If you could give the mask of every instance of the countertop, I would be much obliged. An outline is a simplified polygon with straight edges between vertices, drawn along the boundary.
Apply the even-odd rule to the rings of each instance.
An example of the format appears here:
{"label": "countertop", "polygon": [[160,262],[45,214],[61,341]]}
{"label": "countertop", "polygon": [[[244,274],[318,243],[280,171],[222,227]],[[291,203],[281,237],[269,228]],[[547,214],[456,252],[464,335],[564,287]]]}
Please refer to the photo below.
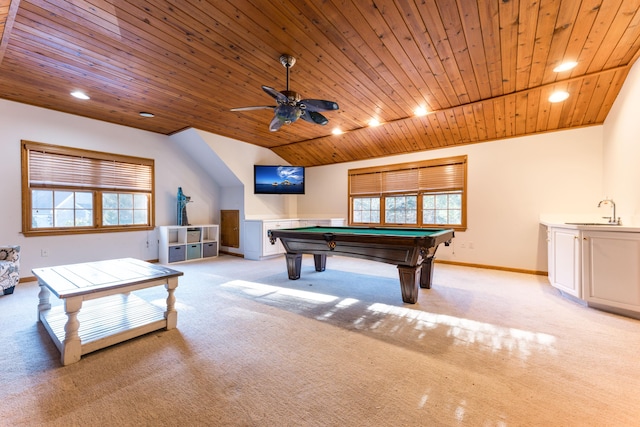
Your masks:
{"label": "countertop", "polygon": [[640,226],[634,225],[625,225],[624,220],[622,225],[609,224],[603,219],[593,219],[593,217],[587,217],[583,215],[540,215],[540,223],[545,226],[550,227],[556,227],[591,231],[595,230],[621,232],[631,232],[640,233]]}

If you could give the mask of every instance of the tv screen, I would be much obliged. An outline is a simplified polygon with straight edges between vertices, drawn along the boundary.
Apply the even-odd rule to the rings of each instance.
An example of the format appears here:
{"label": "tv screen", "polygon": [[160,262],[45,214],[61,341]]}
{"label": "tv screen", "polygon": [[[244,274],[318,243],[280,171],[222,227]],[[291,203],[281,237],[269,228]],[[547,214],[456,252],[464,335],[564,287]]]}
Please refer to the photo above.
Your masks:
{"label": "tv screen", "polygon": [[254,165],[254,194],[305,194],[305,171],[304,167],[296,166]]}

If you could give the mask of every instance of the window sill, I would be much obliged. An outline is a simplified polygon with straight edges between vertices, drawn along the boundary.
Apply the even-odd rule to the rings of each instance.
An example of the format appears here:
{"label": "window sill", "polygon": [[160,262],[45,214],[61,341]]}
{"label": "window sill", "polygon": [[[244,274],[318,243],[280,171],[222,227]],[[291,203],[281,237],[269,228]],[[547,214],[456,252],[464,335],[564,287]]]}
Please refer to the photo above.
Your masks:
{"label": "window sill", "polygon": [[62,228],[39,230],[34,230],[22,231],[22,233],[25,237],[48,236],[60,235],[79,234],[115,233],[124,232],[143,231],[154,230],[156,226],[148,226],[115,227],[89,228]]}

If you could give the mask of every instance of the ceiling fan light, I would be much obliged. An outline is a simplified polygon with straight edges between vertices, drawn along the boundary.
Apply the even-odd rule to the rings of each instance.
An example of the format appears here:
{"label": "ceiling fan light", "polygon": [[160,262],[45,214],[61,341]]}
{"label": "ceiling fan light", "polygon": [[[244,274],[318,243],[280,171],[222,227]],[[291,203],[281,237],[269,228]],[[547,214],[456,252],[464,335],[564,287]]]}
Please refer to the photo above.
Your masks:
{"label": "ceiling fan light", "polygon": [[74,91],[70,93],[72,96],[78,99],[85,100],[89,100],[90,98],[90,97],[81,91]]}
{"label": "ceiling fan light", "polygon": [[574,61],[568,61],[562,63],[553,69],[554,72],[562,72],[567,71],[572,69],[578,65],[578,63]]}
{"label": "ceiling fan light", "polygon": [[262,85],[263,90],[276,101],[277,105],[273,106],[259,106],[231,108],[230,111],[244,111],[266,109],[274,110],[274,116],[269,126],[269,130],[274,132],[280,129],[284,124],[289,125],[301,118],[306,121],[315,124],[325,126],[329,120],[320,112],[335,110],[339,109],[337,102],[318,99],[303,99],[299,93],[289,90],[289,69],[297,62],[295,58],[286,54],[280,55],[280,62],[286,69],[286,90],[280,91],[268,86]]}
{"label": "ceiling fan light", "polygon": [[152,118],[156,116],[152,113],[148,112],[141,112],[138,114],[142,117],[148,118]]}
{"label": "ceiling fan light", "polygon": [[548,98],[549,102],[554,103],[561,102],[565,100],[569,97],[569,93],[565,91],[557,91],[553,93]]}

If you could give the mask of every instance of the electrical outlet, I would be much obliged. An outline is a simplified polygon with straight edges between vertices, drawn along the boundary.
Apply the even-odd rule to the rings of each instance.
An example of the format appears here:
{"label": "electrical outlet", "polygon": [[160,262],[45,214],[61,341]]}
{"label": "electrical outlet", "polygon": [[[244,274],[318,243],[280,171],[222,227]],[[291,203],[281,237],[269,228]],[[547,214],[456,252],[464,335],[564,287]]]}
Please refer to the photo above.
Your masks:
{"label": "electrical outlet", "polygon": [[48,249],[41,249],[41,257],[48,257],[49,253]]}
{"label": "electrical outlet", "polygon": [[473,242],[469,242],[468,245],[469,249],[474,249],[474,244]]}
{"label": "electrical outlet", "polygon": [[459,244],[459,247],[462,249],[466,249],[467,245],[466,247],[466,243],[463,242]]}

